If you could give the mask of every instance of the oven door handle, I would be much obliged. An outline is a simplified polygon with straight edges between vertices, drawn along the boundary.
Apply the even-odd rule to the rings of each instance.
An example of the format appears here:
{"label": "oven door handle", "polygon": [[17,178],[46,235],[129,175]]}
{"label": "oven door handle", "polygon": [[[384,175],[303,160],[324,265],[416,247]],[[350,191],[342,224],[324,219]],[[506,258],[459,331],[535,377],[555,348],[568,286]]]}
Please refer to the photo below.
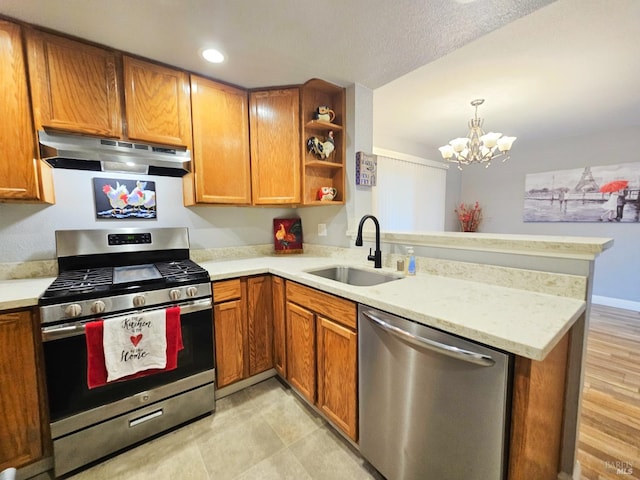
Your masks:
{"label": "oven door handle", "polygon": [[[95,320],[89,320],[84,322],[78,322],[71,324],[67,324],[51,327],[42,327],[42,338],[43,342],[61,339],[85,334],[85,324]],[[211,309],[212,305],[212,298],[206,298],[180,305],[180,314],[184,315],[204,310]],[[123,316],[122,313],[114,317]],[[150,311],[155,309],[150,309],[142,311]],[[127,314],[133,313],[132,311]]]}
{"label": "oven door handle", "polygon": [[80,323],[70,324],[72,325],[66,324],[61,326],[42,328],[42,338],[43,342],[61,339],[80,335],[84,335],[85,331],[84,324]]}
{"label": "oven door handle", "polygon": [[192,313],[212,308],[212,298],[207,298],[205,299],[196,300],[186,304],[179,305],[181,310],[180,311],[181,315],[186,314]]}

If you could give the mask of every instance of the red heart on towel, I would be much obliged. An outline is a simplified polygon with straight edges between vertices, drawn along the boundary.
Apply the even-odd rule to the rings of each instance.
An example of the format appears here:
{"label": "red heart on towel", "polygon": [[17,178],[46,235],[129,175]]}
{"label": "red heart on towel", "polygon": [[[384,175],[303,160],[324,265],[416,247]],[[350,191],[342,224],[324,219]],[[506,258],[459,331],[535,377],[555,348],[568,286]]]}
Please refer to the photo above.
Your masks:
{"label": "red heart on towel", "polygon": [[138,334],[137,336],[131,336],[130,339],[133,345],[136,346],[138,345],[141,340],[143,336],[142,334]]}

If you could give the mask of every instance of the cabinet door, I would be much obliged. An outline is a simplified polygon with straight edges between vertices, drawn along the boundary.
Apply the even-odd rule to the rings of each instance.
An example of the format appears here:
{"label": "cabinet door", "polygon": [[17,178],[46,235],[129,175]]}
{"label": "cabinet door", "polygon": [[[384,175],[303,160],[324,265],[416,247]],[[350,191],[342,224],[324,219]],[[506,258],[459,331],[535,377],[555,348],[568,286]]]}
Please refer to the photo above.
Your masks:
{"label": "cabinet door", "polygon": [[36,147],[30,109],[27,77],[22,45],[21,30],[18,25],[0,20],[0,88],[4,94],[1,102],[0,129],[0,200],[17,201],[28,201],[39,200],[53,203],[53,190],[49,168],[36,159]]}
{"label": "cabinet door", "polygon": [[39,386],[37,372],[39,371],[36,350],[35,336],[36,324],[29,311],[0,314],[0,386],[0,458],[0,471],[9,467],[20,467],[37,459],[44,455],[42,425],[42,416],[40,408]]}
{"label": "cabinet door", "polygon": [[317,322],[317,384],[317,406],[329,419],[355,441],[357,440],[357,423],[356,419],[357,403],[357,334],[353,331],[326,318],[318,315]]}
{"label": "cabinet door", "polygon": [[269,275],[250,277],[247,281],[247,299],[249,343],[249,375],[251,376],[264,371],[273,367],[273,309],[271,279]]}
{"label": "cabinet door", "polygon": [[34,118],[36,129],[50,128],[86,134],[122,138],[122,123],[120,97],[117,79],[115,54],[111,51],[37,31],[30,31],[28,37],[29,66],[33,103]]}
{"label": "cabinet door", "polygon": [[301,175],[299,93],[299,88],[250,92],[250,123],[252,198],[254,204],[293,204],[301,202],[300,179]]}
{"label": "cabinet door", "polygon": [[245,359],[245,353],[247,349],[246,320],[246,311],[243,298],[214,305],[214,327],[217,388],[223,387],[244,378],[248,375],[248,363]]}
{"label": "cabinet door", "polygon": [[286,311],[287,351],[286,355],[287,367],[287,378],[290,383],[294,387],[312,403],[315,403],[316,382],[315,339],[315,314],[291,302],[287,302]]}
{"label": "cabinet door", "polygon": [[189,81],[187,73],[129,57],[124,55],[123,60],[124,73],[125,115],[129,139],[161,144],[192,148],[191,114]]}
{"label": "cabinet door", "polygon": [[286,367],[286,333],[285,310],[285,292],[284,281],[281,277],[272,276],[272,283],[273,307],[273,328],[274,358],[274,366],[276,370],[281,377],[286,378],[287,374]]}
{"label": "cabinet door", "polygon": [[184,180],[193,183],[186,188],[195,188],[195,198],[189,200],[185,194],[185,204],[204,203],[237,204],[251,204],[251,188],[249,142],[248,95],[246,91],[193,75],[191,75],[191,97],[193,121],[193,153],[194,163],[193,174]]}

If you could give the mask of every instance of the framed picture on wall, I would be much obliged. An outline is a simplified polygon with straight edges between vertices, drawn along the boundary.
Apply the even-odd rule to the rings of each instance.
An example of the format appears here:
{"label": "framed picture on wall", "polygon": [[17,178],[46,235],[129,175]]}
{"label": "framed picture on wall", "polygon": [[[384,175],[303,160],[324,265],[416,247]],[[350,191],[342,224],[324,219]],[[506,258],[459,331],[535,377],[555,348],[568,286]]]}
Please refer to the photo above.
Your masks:
{"label": "framed picture on wall", "polygon": [[587,166],[575,169],[550,171],[526,175],[523,218],[524,222],[606,222],[617,223],[640,222],[640,162],[599,166]]}
{"label": "framed picture on wall", "polygon": [[275,253],[280,254],[303,253],[303,245],[302,224],[300,218],[294,217],[296,218],[273,218],[274,246]]}
{"label": "framed picture on wall", "polygon": [[144,180],[128,180],[108,178],[93,178],[94,203],[97,219],[157,219],[155,182]]}
{"label": "framed picture on wall", "polygon": [[377,174],[377,155],[370,155],[360,151],[356,153],[356,185],[371,186],[376,186]]}

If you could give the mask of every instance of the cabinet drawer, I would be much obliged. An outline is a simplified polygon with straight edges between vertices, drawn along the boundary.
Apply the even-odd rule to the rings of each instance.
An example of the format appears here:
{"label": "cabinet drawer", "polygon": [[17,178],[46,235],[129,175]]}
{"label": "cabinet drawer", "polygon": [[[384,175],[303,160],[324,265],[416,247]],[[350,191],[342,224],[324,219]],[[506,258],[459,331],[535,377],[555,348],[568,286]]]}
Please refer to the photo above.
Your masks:
{"label": "cabinet drawer", "polygon": [[296,283],[288,281],[286,283],[286,296],[287,300],[297,304],[317,313],[323,315],[352,329],[356,330],[357,326],[357,312],[355,303]]}
{"label": "cabinet drawer", "polygon": [[231,280],[221,281],[213,283],[213,293],[214,303],[217,303],[236,299],[241,298],[242,294],[242,290],[241,279],[233,279]]}

